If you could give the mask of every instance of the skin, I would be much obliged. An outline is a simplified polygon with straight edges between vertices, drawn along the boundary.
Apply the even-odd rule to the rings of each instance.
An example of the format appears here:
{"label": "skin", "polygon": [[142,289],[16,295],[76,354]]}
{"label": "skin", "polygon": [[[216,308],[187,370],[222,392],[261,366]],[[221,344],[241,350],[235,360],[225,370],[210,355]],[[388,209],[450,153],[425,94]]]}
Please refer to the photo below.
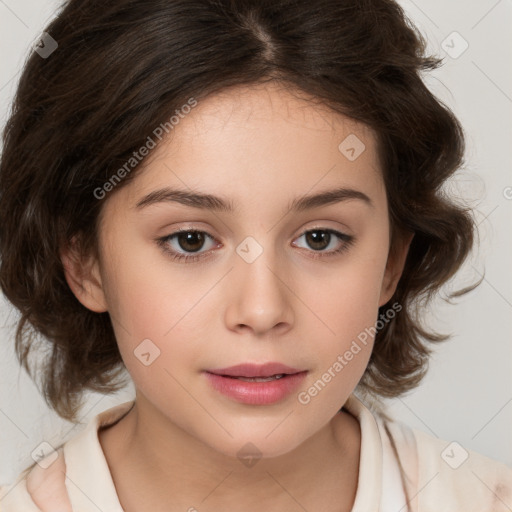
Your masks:
{"label": "skin", "polygon": [[[364,373],[373,347],[373,339],[306,405],[299,403],[296,392],[272,406],[240,404],[211,388],[202,371],[241,363],[277,361],[309,372],[300,390],[307,390],[343,354],[362,331],[376,322],[379,308],[390,300],[400,277],[411,237],[399,241],[390,257],[390,229],[385,188],[379,165],[375,135],[368,127],[302,99],[272,84],[232,89],[200,101],[151,155],[144,169],[127,185],[110,193],[103,207],[99,234],[100,259],[80,260],[70,248],[62,253],[68,283],[82,304],[93,311],[110,313],[123,360],[136,388],[136,405],[120,422],[98,434],[122,505],[127,512],[151,510],[221,510],[227,506],[246,511],[304,510],[331,511],[350,510],[356,494],[361,439],[358,421],[345,410],[340,410]],[[167,186],[214,194],[232,201],[237,213],[215,212],[164,201],[141,209],[134,207],[145,194]],[[196,262],[175,261],[154,241],[181,228],[201,230],[209,234],[199,252],[209,256]],[[342,186],[361,191],[371,199],[372,207],[357,198],[291,214],[286,207],[293,198]],[[335,237],[318,249],[304,233],[312,228],[337,230],[355,237],[341,254],[313,258],[343,246],[345,242]],[[133,353],[143,339],[149,339],[161,350],[160,356],[146,367]],[[337,147],[351,133],[365,143],[365,150],[352,162]],[[254,238],[264,251],[249,264],[235,250],[248,235]],[[263,456],[250,468],[237,459],[237,452],[250,441]],[[186,255],[188,246],[175,239],[167,246]]]}

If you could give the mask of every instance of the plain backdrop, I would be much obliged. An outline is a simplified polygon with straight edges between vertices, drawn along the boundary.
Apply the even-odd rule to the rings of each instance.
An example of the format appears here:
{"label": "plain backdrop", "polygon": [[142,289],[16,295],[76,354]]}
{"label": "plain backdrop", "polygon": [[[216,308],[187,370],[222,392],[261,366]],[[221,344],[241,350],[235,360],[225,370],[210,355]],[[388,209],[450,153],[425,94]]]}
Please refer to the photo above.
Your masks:
{"label": "plain backdrop", "polygon": [[[432,327],[454,334],[451,340],[438,347],[432,358],[428,375],[417,389],[401,398],[387,401],[391,415],[398,420],[445,440],[447,445],[454,440],[464,447],[512,465],[512,271],[512,180],[510,151],[512,140],[512,2],[508,0],[414,0],[402,0],[401,4],[411,19],[428,39],[430,51],[444,58],[444,66],[430,75],[426,81],[431,90],[455,112],[465,128],[468,146],[465,167],[449,185],[449,190],[473,204],[480,231],[479,249],[447,290],[473,282],[485,272],[485,280],[475,291],[451,305],[440,300],[426,315]],[[134,389],[132,384],[116,396],[89,394],[78,425],[63,421],[47,407],[38,390],[15,359],[13,330],[16,314],[0,293],[0,484],[10,483],[24,467],[33,462],[30,454],[43,440],[52,444],[76,435],[94,415],[116,404],[134,398]],[[8,110],[25,57],[61,3],[55,0],[0,0],[0,125],[4,127]]]}

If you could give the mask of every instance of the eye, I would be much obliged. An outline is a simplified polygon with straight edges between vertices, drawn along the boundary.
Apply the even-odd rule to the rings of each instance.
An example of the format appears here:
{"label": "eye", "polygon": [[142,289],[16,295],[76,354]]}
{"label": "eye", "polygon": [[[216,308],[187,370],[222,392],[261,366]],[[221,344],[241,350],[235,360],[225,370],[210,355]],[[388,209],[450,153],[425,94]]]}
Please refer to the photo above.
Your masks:
{"label": "eye", "polygon": [[[157,240],[157,242],[167,254],[169,254],[173,260],[177,260],[196,261],[204,257],[199,251],[202,247],[206,239],[215,240],[212,236],[205,232],[191,229],[182,229]],[[185,251],[189,251],[196,254],[191,255],[179,252],[180,249]],[[171,248],[172,244],[175,247]]]}
{"label": "eye", "polygon": [[[315,258],[328,257],[342,253],[350,247],[354,241],[354,237],[329,228],[313,228],[302,234],[298,239],[303,238],[304,237],[307,244],[313,249],[313,253],[311,257]],[[327,251],[323,249],[330,247],[328,246],[335,247]]]}
{"label": "eye", "polygon": [[[181,229],[171,234],[156,240],[161,249],[174,260],[191,262],[208,257],[207,251],[200,252],[207,240],[215,241],[215,238],[207,232],[191,229]],[[329,257],[339,254],[348,249],[354,241],[354,237],[329,228],[314,228],[303,233],[298,239],[304,237],[306,242],[312,250],[312,258]],[[330,246],[335,246],[330,250],[325,250]]]}

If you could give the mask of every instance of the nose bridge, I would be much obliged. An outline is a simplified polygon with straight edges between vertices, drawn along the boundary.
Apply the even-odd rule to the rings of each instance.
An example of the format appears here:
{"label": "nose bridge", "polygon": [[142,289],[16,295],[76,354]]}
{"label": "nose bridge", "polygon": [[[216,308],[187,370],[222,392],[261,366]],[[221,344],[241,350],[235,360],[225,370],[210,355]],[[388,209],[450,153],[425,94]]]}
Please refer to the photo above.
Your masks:
{"label": "nose bridge", "polygon": [[286,282],[286,276],[281,274],[283,266],[279,264],[279,258],[276,250],[271,243],[272,236],[268,235],[257,240],[255,236],[247,236],[236,248],[237,255],[234,272],[234,281],[228,312],[228,320],[234,327],[242,324],[259,331],[270,329],[277,324],[290,321],[291,319]]}
{"label": "nose bridge", "polygon": [[238,259],[236,263],[237,271],[241,277],[241,281],[252,290],[253,293],[272,293],[278,291],[282,284],[281,279],[279,279],[278,258],[276,248],[272,246],[271,235],[265,237],[258,235],[259,241],[253,236],[247,236],[236,248]]}

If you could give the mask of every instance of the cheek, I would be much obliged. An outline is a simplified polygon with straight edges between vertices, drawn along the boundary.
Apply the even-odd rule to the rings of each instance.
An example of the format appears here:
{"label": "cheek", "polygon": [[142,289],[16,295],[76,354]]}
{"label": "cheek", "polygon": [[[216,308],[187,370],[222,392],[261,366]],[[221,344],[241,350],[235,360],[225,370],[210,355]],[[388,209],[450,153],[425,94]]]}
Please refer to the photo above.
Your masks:
{"label": "cheek", "polygon": [[203,281],[194,278],[194,274],[184,265],[175,264],[163,254],[156,244],[138,241],[136,244],[130,243],[120,235],[116,252],[120,255],[106,272],[109,277],[108,289],[110,290],[108,301],[110,310],[124,320],[125,328],[134,335],[161,338],[175,330],[180,322],[195,306],[211,285]]}
{"label": "cheek", "polygon": [[[323,321],[325,335],[331,334],[339,339],[341,343],[346,342],[347,338],[356,337],[361,331],[375,323],[377,319],[383,279],[387,258],[387,245],[381,245],[372,241],[371,237],[367,237],[353,252],[349,252],[339,265],[333,266],[333,270],[323,280],[323,289],[319,290],[318,283],[307,281],[310,289],[304,291],[304,296],[313,298],[312,307]],[[316,285],[316,293],[313,292]]]}
{"label": "cheek", "polygon": [[172,372],[184,367],[194,367],[194,362],[201,353],[198,334],[202,330],[201,313],[203,306],[201,300],[211,287],[213,283],[193,279],[193,274],[167,262],[164,257],[156,256],[155,250],[144,246],[125,252],[107,271],[109,278],[107,287],[109,291],[107,299],[119,348],[126,367],[134,379],[146,380],[151,372],[147,371],[144,362],[155,361],[149,366],[165,368]]}
{"label": "cheek", "polygon": [[316,337],[315,363],[313,371],[297,395],[297,401],[311,416],[324,419],[335,414],[355,388],[366,370],[373,348],[376,324],[378,317],[378,295],[375,284],[367,273],[364,277],[351,274],[332,282],[330,299],[318,305],[323,313],[322,318],[324,324],[321,330],[324,334]]}
{"label": "cheek", "polygon": [[303,281],[307,284],[301,293],[311,299],[309,304],[316,315],[312,315],[308,331],[317,333],[316,368],[314,378],[329,383],[330,392],[324,395],[332,394],[333,403],[337,403],[344,389],[353,389],[366,369],[372,350],[378,317],[381,286],[387,259],[387,245],[385,235],[377,231],[375,235],[366,237],[353,252],[347,253],[347,257],[330,274],[329,279],[323,279],[323,290],[319,292],[318,281]]}

